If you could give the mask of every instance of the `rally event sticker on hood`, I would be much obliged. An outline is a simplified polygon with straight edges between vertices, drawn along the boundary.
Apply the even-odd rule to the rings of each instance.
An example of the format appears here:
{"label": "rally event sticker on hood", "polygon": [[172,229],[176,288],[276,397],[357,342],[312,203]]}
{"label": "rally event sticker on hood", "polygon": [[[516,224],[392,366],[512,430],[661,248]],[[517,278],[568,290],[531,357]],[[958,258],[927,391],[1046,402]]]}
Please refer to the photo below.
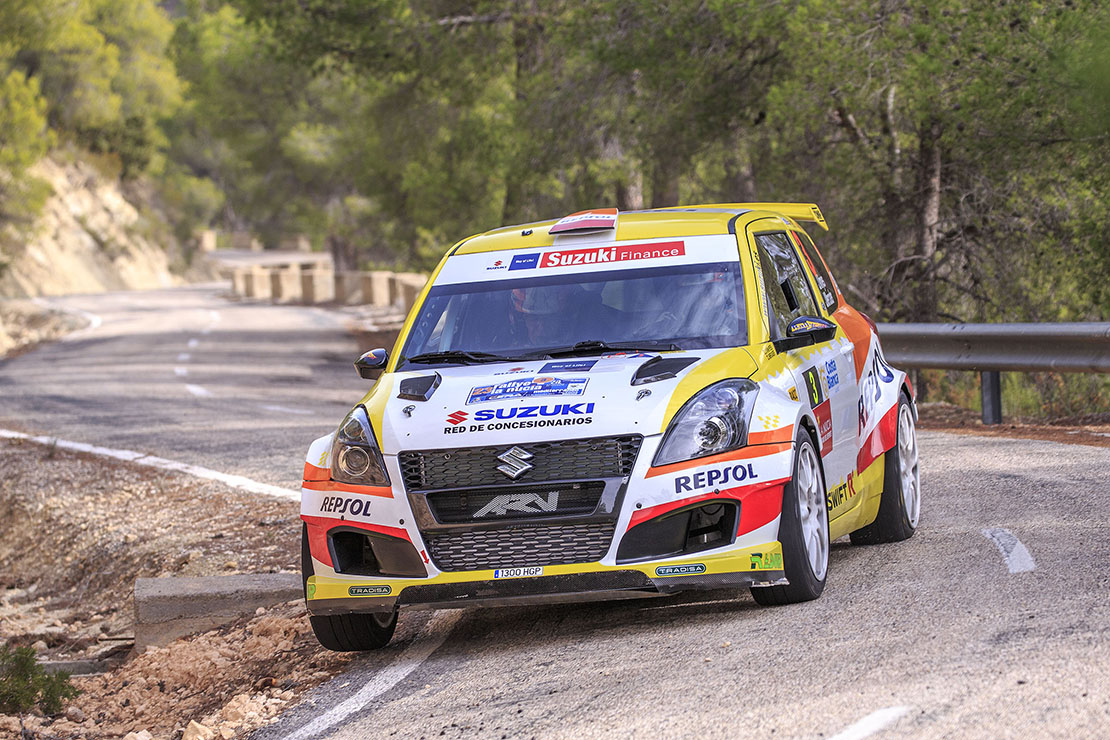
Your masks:
{"label": "rally event sticker on hood", "polygon": [[579,396],[583,394],[588,382],[588,378],[560,378],[549,376],[530,378],[520,378],[493,385],[478,386],[471,389],[465,404],[472,404],[518,398],[562,396]]}

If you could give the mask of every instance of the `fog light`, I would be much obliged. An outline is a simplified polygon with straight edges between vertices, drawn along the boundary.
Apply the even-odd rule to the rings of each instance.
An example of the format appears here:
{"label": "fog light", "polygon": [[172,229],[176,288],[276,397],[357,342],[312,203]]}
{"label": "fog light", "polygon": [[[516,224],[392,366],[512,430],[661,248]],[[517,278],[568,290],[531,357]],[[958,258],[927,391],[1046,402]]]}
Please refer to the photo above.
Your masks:
{"label": "fog light", "polygon": [[369,470],[371,463],[370,457],[366,451],[358,447],[345,447],[341,453],[339,462],[344,471],[348,474],[354,476],[361,476]]}

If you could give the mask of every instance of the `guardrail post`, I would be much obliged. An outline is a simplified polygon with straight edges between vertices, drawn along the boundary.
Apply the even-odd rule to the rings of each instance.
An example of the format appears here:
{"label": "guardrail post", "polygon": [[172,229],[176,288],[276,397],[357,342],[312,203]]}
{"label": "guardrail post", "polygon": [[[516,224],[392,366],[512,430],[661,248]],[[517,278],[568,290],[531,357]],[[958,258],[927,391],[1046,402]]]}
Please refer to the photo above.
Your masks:
{"label": "guardrail post", "polygon": [[980,373],[981,385],[982,413],[982,421],[984,425],[996,425],[1002,423],[1001,394],[1000,371],[984,371]]}

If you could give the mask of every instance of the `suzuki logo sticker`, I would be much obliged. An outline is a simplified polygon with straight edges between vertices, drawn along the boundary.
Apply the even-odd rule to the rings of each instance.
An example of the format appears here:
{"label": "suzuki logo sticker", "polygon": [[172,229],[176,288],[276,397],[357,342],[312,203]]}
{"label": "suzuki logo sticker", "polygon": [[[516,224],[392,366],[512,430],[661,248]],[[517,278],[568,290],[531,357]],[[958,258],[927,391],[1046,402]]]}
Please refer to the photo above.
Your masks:
{"label": "suzuki logo sticker", "polygon": [[552,491],[545,498],[536,493],[514,494],[508,494],[497,496],[473,515],[474,519],[492,515],[503,515],[509,512],[517,512],[529,514],[552,513],[556,511],[558,499],[558,491]]}
{"label": "suzuki logo sticker", "polygon": [[532,460],[533,455],[520,447],[514,446],[496,458],[504,463],[496,468],[511,479],[515,480],[535,466],[526,461]]}

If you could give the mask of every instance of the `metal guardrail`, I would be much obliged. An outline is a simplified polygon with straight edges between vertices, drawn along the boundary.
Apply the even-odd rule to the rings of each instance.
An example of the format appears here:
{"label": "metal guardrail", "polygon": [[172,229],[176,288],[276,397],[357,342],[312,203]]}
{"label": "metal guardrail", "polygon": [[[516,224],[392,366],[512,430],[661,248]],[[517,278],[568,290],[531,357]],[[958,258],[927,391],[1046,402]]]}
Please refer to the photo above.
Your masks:
{"label": "metal guardrail", "polygon": [[1110,322],[1083,323],[937,324],[878,324],[885,357],[893,364],[900,367],[969,370],[980,372],[984,424],[1001,424],[1000,371],[1110,373]]}

